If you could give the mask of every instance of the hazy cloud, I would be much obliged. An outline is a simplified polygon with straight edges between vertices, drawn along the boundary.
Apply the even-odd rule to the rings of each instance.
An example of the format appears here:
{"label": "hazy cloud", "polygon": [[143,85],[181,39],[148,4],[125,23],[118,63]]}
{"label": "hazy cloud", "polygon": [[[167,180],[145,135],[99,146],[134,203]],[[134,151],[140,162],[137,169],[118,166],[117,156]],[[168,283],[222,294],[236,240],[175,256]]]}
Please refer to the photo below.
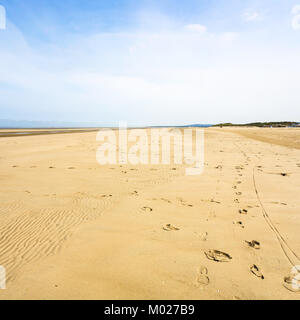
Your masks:
{"label": "hazy cloud", "polygon": [[[120,32],[101,32],[88,35],[74,34],[61,43],[33,46],[28,43],[19,29],[9,22],[6,32],[0,33],[0,99],[1,117],[34,120],[89,121],[103,121],[103,124],[114,125],[121,119],[128,120],[130,125],[199,123],[256,121],[263,120],[295,120],[300,117],[299,110],[300,99],[299,64],[300,47],[282,46],[280,42],[257,41],[257,35],[234,30],[208,31],[204,26],[196,24],[191,29],[185,24],[167,17],[157,14],[146,18],[147,25],[139,24],[129,30]],[[159,31],[157,25],[163,26]]]}
{"label": "hazy cloud", "polygon": [[207,31],[207,27],[200,24],[189,24],[184,27],[184,28],[189,31],[201,33],[205,33]]}
{"label": "hazy cloud", "polygon": [[254,10],[249,9],[247,10],[243,13],[243,17],[246,22],[250,22],[261,21],[263,19],[262,15],[258,12]]}

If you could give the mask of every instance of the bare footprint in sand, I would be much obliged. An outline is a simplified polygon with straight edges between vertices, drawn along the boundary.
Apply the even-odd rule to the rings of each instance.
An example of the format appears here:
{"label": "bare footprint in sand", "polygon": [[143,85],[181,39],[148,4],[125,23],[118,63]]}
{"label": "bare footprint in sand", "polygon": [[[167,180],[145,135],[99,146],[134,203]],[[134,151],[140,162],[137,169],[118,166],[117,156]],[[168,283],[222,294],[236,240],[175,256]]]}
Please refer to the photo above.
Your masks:
{"label": "bare footprint in sand", "polygon": [[210,250],[207,252],[205,252],[206,257],[211,260],[218,262],[228,262],[233,258],[230,255],[224,252],[217,250]]}
{"label": "bare footprint in sand", "polygon": [[180,229],[170,224],[166,224],[163,228],[164,231],[179,231]]}
{"label": "bare footprint in sand", "polygon": [[207,286],[209,284],[210,280],[208,276],[208,270],[205,266],[201,266],[199,269],[196,281],[196,285],[197,287],[202,286]]}
{"label": "bare footprint in sand", "polygon": [[250,271],[257,277],[263,279],[264,279],[264,277],[262,273],[258,267],[258,266],[254,264],[255,265],[253,265],[250,267]]}
{"label": "bare footprint in sand", "polygon": [[260,242],[256,241],[257,240],[247,241],[245,240],[246,243],[252,248],[256,249],[256,250],[260,249]]}
{"label": "bare footprint in sand", "polygon": [[151,212],[154,210],[152,208],[148,207],[143,207],[142,210],[146,212]]}

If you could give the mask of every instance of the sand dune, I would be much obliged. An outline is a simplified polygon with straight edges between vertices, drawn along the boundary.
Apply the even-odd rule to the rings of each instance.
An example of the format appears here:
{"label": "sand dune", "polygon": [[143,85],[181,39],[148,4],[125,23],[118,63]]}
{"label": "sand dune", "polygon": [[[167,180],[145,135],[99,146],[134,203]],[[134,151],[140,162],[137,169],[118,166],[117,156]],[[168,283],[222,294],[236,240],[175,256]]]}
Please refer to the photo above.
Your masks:
{"label": "sand dune", "polygon": [[209,128],[205,130],[205,170],[201,176],[186,176],[184,165],[110,165],[100,166],[96,161],[96,150],[99,145],[93,132],[1,138],[0,175],[0,262],[7,270],[7,290],[0,290],[0,299],[286,299],[300,299],[300,294],[288,290],[284,278],[289,276],[292,267],[300,264],[300,153],[299,148],[300,130],[294,129]]}

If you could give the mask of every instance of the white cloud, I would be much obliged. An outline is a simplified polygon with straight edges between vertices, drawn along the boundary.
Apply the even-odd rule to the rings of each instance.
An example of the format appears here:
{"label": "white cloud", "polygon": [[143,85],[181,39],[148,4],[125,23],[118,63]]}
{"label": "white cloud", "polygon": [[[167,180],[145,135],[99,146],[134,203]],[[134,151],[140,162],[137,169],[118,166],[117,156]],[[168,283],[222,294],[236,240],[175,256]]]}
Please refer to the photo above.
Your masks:
{"label": "white cloud", "polygon": [[61,45],[31,48],[17,29],[9,27],[7,33],[0,34],[0,99],[1,117],[37,120],[101,121],[109,125],[116,125],[119,119],[129,120],[129,124],[175,124],[190,123],[234,122],[262,120],[299,119],[300,89],[299,75],[300,67],[298,58],[300,54],[298,49],[253,42],[246,35],[233,32],[204,33],[199,37],[199,32],[184,32],[181,25],[173,24],[159,33],[156,28],[156,22],[152,20],[155,27],[152,31],[149,24],[146,30],[138,27],[131,31],[120,33],[101,33],[88,36],[72,36]]}
{"label": "white cloud", "polygon": [[207,27],[200,24],[188,24],[190,25],[186,25],[184,28],[189,31],[193,32],[204,33],[207,31]]}
{"label": "white cloud", "polygon": [[259,12],[251,10],[248,10],[243,13],[243,17],[246,22],[250,22],[261,21],[263,18],[261,14]]}

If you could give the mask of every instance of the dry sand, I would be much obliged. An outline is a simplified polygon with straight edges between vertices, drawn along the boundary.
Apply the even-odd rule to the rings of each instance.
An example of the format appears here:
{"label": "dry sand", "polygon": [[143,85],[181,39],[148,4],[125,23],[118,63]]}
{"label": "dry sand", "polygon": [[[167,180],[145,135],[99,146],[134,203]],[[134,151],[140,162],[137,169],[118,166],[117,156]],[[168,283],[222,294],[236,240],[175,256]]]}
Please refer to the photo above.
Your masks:
{"label": "dry sand", "polygon": [[[185,176],[185,166],[163,165],[114,165],[100,166],[96,161],[96,150],[99,145],[95,132],[0,138],[0,265],[4,265],[8,273],[7,290],[0,290],[0,299],[300,299],[300,293],[291,292],[284,287],[284,277],[289,275],[293,265],[300,265],[300,140],[300,129],[284,129],[210,128],[205,130],[205,170],[201,176]],[[226,256],[220,256],[227,262],[219,262],[209,259],[209,250],[219,250],[230,255],[231,259]],[[260,242],[260,248],[253,248],[247,242],[254,240]],[[250,270],[253,265],[258,266],[260,274],[254,269]]]}

